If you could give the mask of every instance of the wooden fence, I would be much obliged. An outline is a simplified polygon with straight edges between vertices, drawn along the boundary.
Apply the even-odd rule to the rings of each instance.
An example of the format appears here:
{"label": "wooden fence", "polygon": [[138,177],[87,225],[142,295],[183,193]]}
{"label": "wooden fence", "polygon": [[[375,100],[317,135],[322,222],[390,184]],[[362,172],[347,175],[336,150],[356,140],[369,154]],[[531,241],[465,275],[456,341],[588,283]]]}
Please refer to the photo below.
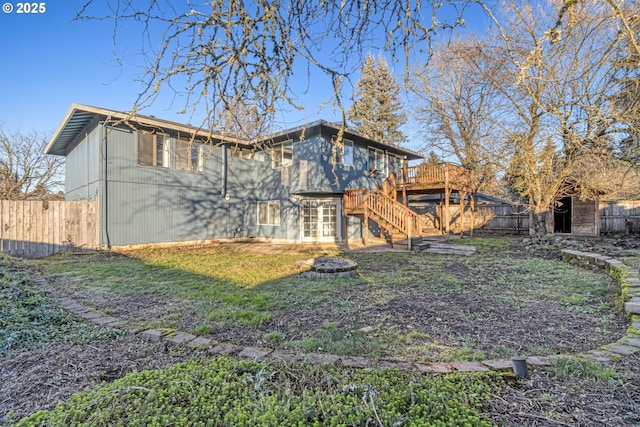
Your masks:
{"label": "wooden fence", "polygon": [[98,202],[82,201],[12,201],[2,200],[0,204],[0,249],[3,253],[15,256],[34,258],[48,256],[54,253],[64,251],[73,251],[92,250],[97,248],[99,244]]}
{"label": "wooden fence", "polygon": [[[529,230],[529,216],[525,207],[521,206],[505,204],[481,204],[475,208],[473,217],[474,223],[474,231],[478,231],[501,234],[528,234]],[[444,217],[444,206],[436,205],[429,205],[415,209],[421,214],[423,226],[423,231],[427,233],[436,233],[440,232],[445,228],[441,221]],[[452,203],[449,207],[450,228],[452,233],[460,233],[459,224],[460,206]],[[464,218],[463,216],[465,232],[469,231],[471,227],[471,214],[468,202],[465,206]]]}
{"label": "wooden fence", "polygon": [[630,233],[640,233],[640,201],[624,201],[620,202],[599,202],[601,233],[619,233],[623,234]]}
{"label": "wooden fence", "polygon": [[[521,205],[499,204],[481,204],[476,207],[474,218],[474,231],[503,234],[516,234],[525,235],[529,233],[529,214],[525,206]],[[598,205],[600,218],[600,234],[617,234],[640,233],[640,201],[602,202]],[[442,211],[444,207],[437,205],[431,205],[416,210],[422,214],[423,223],[428,230],[436,231],[440,230],[440,219],[444,217]],[[458,219],[460,212],[458,204],[451,204],[449,213],[452,233],[458,233]],[[471,219],[467,204],[464,217],[465,231],[469,231]]]}

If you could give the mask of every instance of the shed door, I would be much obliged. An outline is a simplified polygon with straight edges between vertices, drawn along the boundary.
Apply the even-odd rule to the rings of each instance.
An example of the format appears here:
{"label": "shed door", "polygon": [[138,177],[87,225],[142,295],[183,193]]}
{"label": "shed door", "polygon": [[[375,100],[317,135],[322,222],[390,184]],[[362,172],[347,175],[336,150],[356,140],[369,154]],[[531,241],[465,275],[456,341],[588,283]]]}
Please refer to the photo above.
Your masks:
{"label": "shed door", "polygon": [[572,197],[564,197],[560,199],[558,205],[554,209],[554,233],[572,233]]}
{"label": "shed door", "polygon": [[336,239],[336,223],[337,205],[335,201],[327,200],[306,200],[302,202],[302,239],[306,242],[334,242]]}

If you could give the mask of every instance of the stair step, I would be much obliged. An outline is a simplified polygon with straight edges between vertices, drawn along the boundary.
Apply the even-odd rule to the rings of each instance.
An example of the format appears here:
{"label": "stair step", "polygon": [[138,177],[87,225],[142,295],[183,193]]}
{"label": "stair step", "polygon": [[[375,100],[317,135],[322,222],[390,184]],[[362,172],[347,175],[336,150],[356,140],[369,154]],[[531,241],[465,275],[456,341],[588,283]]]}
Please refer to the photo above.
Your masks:
{"label": "stair step", "polygon": [[[391,241],[392,248],[397,249],[409,250],[408,239],[404,238],[405,239],[399,240]],[[417,248],[426,248],[422,240],[422,237],[413,237],[411,240],[411,246],[412,250],[420,250]]]}

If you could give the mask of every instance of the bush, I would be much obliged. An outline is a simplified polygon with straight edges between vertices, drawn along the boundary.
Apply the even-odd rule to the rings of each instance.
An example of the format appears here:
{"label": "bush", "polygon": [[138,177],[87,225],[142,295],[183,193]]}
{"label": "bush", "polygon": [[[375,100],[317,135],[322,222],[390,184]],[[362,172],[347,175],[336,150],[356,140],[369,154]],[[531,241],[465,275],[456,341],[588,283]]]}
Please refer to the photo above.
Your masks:
{"label": "bush", "polygon": [[83,425],[172,426],[355,426],[375,425],[396,426],[486,426],[490,425],[478,412],[499,383],[498,376],[483,374],[462,374],[434,377],[394,370],[347,370],[334,367],[299,364],[269,364],[234,360],[224,356],[204,361],[194,360],[162,370],[134,373],[91,391],[76,394],[50,411],[40,411],[18,422],[17,426]]}

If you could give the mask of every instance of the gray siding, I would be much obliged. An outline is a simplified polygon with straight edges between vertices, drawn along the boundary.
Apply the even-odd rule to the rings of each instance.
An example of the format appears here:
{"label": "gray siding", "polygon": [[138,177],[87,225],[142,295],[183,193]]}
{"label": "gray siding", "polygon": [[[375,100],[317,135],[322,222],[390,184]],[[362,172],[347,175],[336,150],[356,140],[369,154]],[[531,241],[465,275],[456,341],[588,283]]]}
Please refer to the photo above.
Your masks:
{"label": "gray siding", "polygon": [[[241,237],[256,237],[298,241],[302,239],[301,206],[302,200],[313,199],[331,200],[336,203],[337,215],[336,225],[338,240],[344,240],[344,225],[341,198],[345,189],[366,188],[378,188],[386,174],[370,175],[368,171],[368,147],[365,141],[354,141],[354,161],[352,166],[331,165],[331,133],[321,134],[320,127],[310,130],[301,140],[300,135],[283,136],[282,140],[293,138],[293,165],[274,169],[268,152],[257,152],[253,159],[231,158],[230,147],[222,145],[211,147],[209,155],[205,156],[204,170],[198,173],[174,170],[175,159],[171,159],[171,169],[139,165],[137,159],[137,132],[127,127],[103,127],[96,120],[88,125],[67,154],[66,192],[68,200],[100,198],[101,245],[124,245]],[[280,201],[280,225],[258,225],[258,201]],[[175,139],[171,138],[168,143],[175,144]]]}
{"label": "gray siding", "polygon": [[65,196],[67,200],[94,200],[99,195],[100,181],[100,141],[101,129],[96,121],[88,125],[83,132],[74,143],[66,156],[65,163]]}

